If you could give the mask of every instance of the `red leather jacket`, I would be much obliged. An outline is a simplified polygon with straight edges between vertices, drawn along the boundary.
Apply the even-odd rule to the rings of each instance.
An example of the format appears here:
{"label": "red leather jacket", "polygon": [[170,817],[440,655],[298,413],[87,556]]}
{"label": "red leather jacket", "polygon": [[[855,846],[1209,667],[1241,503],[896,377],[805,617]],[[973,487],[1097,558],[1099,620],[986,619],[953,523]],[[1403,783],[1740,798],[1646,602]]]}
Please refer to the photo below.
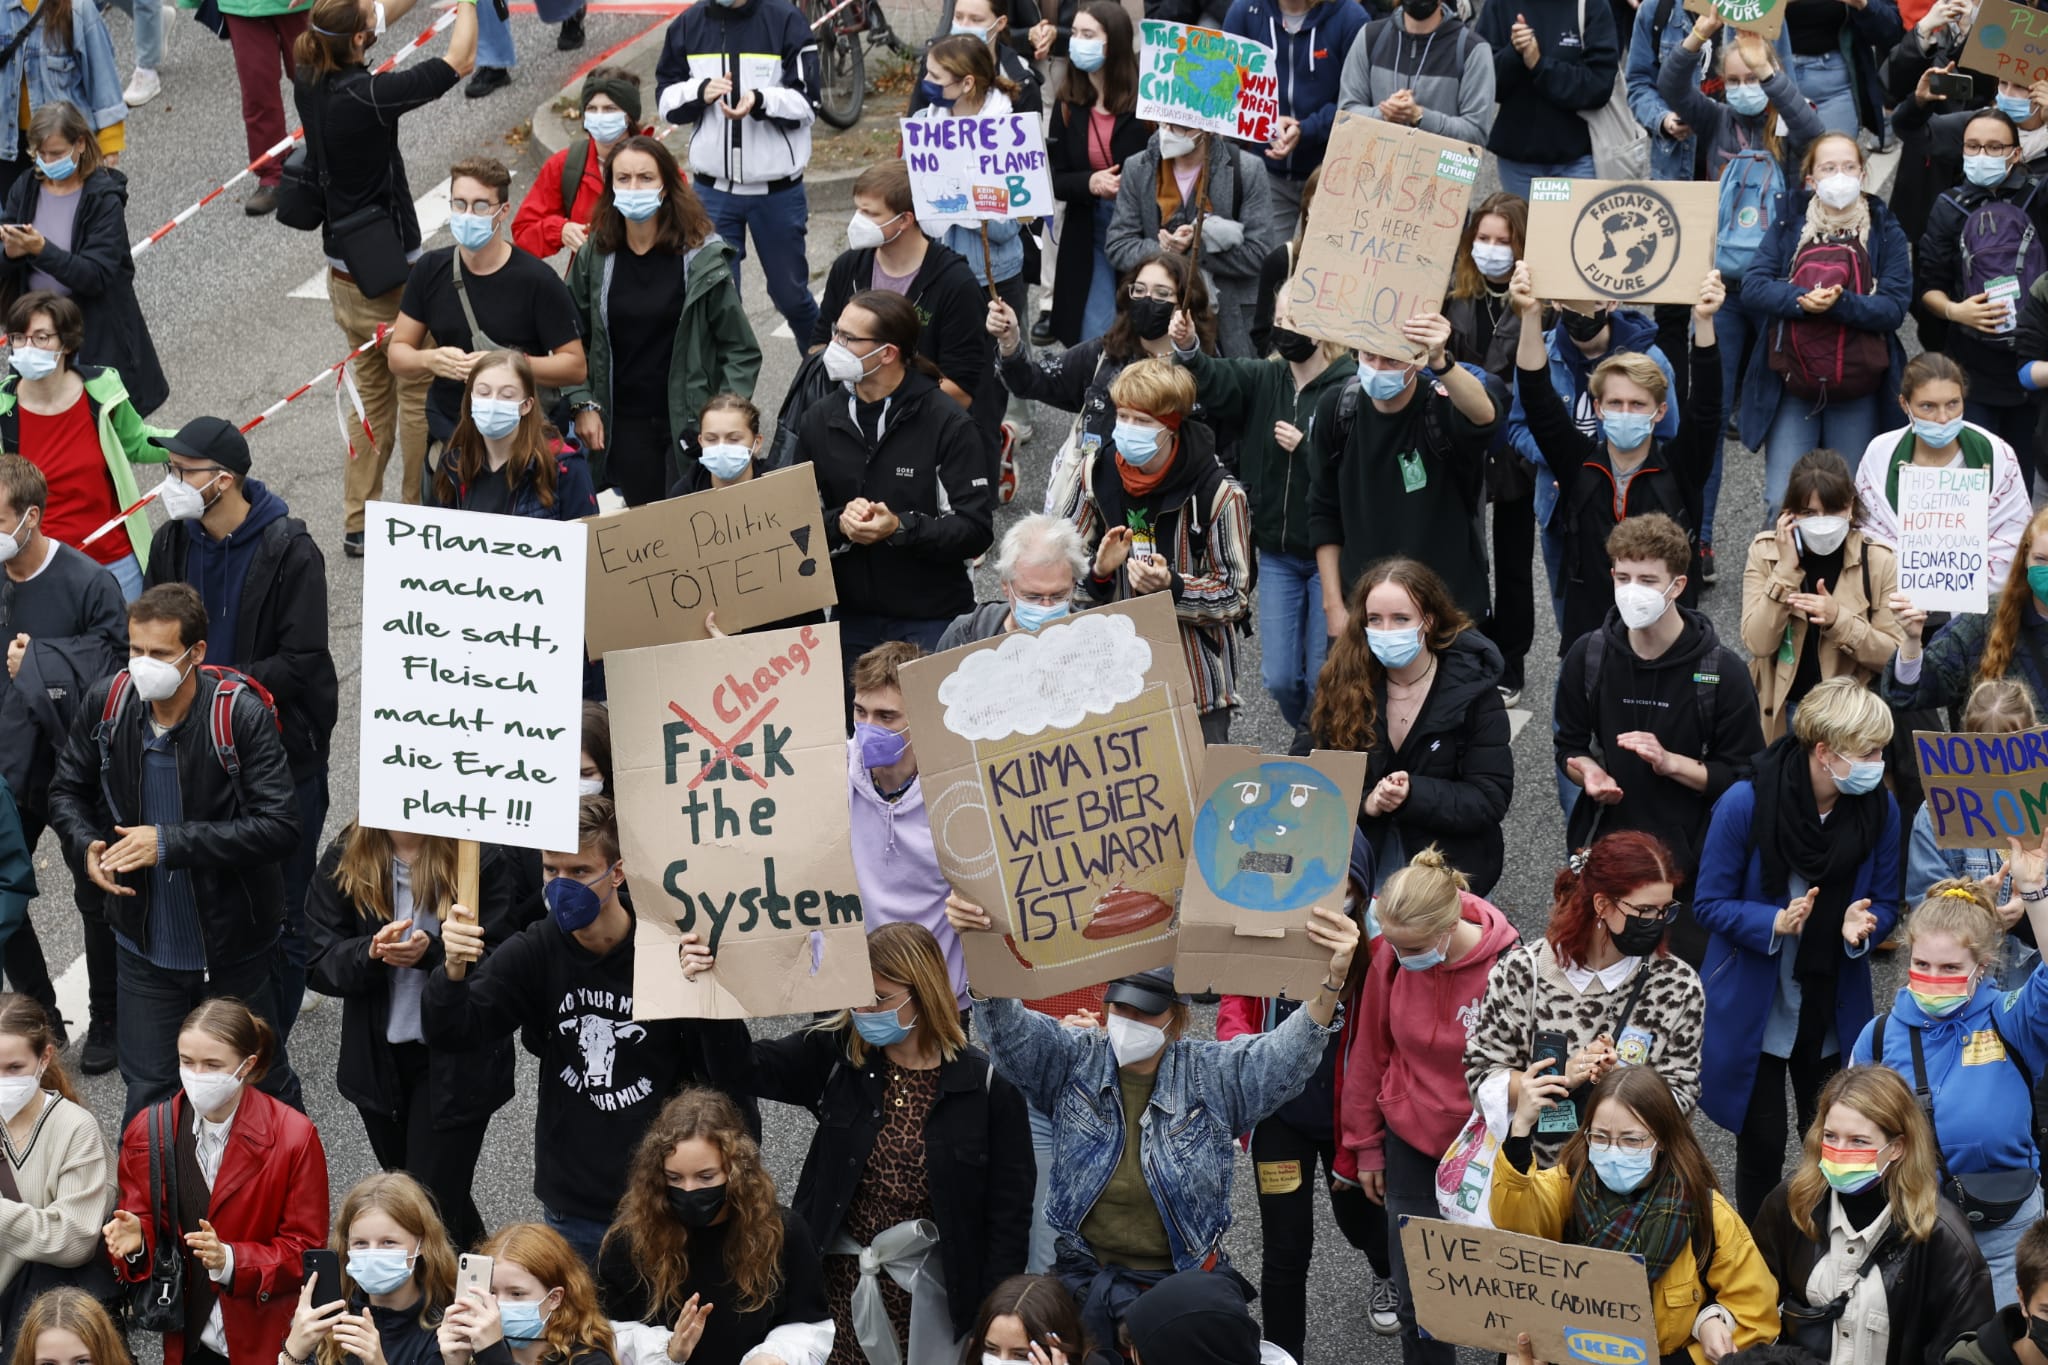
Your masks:
{"label": "red leather jacket", "polygon": [[[213,1185],[208,1220],[233,1251],[233,1275],[220,1287],[223,1324],[231,1365],[273,1365],[289,1328],[302,1280],[302,1253],[327,1245],[330,1214],[326,1160],[318,1134],[309,1118],[258,1090],[247,1088],[233,1120],[219,1173]],[[115,1271],[126,1280],[146,1280],[154,1237],[150,1211],[148,1117],[146,1110],[132,1118],[124,1134],[120,1159],[120,1208],[136,1213],[143,1225],[144,1255],[128,1263],[116,1262]],[[182,1332],[164,1335],[164,1365],[182,1365],[185,1345]],[[207,1271],[188,1255],[186,1266],[188,1283],[206,1280]],[[183,1124],[187,1102],[181,1092],[173,1101],[176,1120]]]}

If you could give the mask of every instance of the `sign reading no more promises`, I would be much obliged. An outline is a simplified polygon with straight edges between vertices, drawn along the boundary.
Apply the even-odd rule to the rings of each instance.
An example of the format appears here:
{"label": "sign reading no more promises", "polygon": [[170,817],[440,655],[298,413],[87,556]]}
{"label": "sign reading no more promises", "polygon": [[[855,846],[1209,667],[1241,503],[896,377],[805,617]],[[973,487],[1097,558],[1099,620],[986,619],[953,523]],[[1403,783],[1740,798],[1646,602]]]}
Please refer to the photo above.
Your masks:
{"label": "sign reading no more promises", "polygon": [[2048,13],[2012,0],[1984,0],[1959,59],[1960,67],[2027,86],[2048,78]]}
{"label": "sign reading no more promises", "polygon": [[2048,819],[2048,728],[2013,733],[1971,734],[1915,731],[1913,747],[1938,848],[1989,848],[2005,852],[2011,837],[2036,846]]}

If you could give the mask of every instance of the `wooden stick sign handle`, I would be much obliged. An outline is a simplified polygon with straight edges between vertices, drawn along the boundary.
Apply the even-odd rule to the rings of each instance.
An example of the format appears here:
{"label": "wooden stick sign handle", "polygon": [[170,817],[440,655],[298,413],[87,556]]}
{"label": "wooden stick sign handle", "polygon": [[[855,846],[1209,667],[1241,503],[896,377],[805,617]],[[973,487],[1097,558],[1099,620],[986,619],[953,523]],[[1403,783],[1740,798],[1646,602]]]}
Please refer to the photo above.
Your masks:
{"label": "wooden stick sign handle", "polygon": [[[473,923],[478,912],[480,873],[480,845],[474,840],[459,840],[457,844],[457,858],[455,904],[463,909],[462,922]],[[464,980],[468,964],[451,963],[446,966],[449,979],[453,981]]]}
{"label": "wooden stick sign handle", "polygon": [[978,224],[988,293],[992,302],[1000,301],[1000,297],[994,277],[993,270],[991,245],[987,221],[983,220]]}

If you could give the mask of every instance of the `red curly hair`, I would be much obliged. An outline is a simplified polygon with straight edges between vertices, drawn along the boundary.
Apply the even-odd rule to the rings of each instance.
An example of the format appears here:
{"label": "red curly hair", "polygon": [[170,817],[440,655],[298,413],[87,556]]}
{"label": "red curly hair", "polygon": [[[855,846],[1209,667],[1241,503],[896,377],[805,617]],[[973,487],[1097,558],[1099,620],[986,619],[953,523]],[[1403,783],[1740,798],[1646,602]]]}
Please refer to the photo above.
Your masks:
{"label": "red curly hair", "polygon": [[[1638,831],[1620,831],[1605,836],[1573,857],[1581,866],[1576,873],[1569,864],[1558,872],[1553,887],[1553,912],[1545,935],[1561,962],[1584,963],[1596,934],[1606,933],[1595,908],[1596,895],[1617,902],[1652,882],[1678,884],[1683,877],[1670,852],[1657,837]],[[1667,943],[1659,942],[1658,955],[1668,955]]]}

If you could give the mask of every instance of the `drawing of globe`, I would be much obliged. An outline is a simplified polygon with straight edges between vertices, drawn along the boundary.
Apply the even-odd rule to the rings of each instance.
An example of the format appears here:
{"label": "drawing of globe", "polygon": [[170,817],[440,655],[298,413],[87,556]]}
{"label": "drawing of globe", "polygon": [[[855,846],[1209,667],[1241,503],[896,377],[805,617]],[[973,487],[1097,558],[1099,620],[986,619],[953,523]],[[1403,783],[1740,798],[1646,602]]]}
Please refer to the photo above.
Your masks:
{"label": "drawing of globe", "polygon": [[1234,105],[1240,85],[1239,69],[1233,61],[1222,58],[1181,52],[1176,60],[1178,78],[1220,105]]}
{"label": "drawing of globe", "polygon": [[1195,819],[1191,852],[1206,883],[1222,900],[1243,908],[1267,911],[1296,911],[1320,903],[1336,909],[1341,901],[1352,839],[1353,815],[1334,782],[1306,764],[1272,759],[1232,774],[1210,794]]}

